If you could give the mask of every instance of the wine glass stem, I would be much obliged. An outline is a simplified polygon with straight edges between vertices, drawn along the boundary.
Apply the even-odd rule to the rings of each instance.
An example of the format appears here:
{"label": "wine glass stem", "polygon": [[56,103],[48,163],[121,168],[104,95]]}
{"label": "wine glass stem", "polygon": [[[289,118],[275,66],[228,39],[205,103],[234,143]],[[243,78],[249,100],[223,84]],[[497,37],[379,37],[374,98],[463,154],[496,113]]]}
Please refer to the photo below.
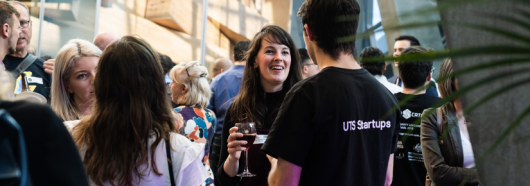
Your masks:
{"label": "wine glass stem", "polygon": [[248,169],[248,151],[247,150],[243,151],[245,152],[245,166],[244,173],[250,173]]}

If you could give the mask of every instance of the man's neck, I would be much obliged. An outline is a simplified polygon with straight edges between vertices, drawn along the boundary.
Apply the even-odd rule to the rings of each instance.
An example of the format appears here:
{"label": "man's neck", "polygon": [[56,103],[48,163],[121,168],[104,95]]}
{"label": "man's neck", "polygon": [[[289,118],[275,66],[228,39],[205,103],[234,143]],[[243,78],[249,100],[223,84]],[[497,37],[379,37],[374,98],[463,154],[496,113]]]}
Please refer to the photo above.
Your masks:
{"label": "man's neck", "polygon": [[321,70],[327,67],[334,67],[348,69],[359,69],[361,68],[355,60],[353,56],[353,55],[342,52],[339,54],[339,58],[337,60],[333,59],[330,55],[323,52],[323,50],[317,49],[315,56],[318,65],[320,70]]}
{"label": "man's neck", "polygon": [[244,67],[245,63],[244,61],[236,61],[235,60],[234,65],[243,65]]}
{"label": "man's neck", "polygon": [[10,56],[22,58],[26,57],[27,53],[27,52],[26,48],[25,48],[21,50],[17,50],[15,53],[10,55]]}
{"label": "man's neck", "polygon": [[426,92],[426,90],[425,89],[421,91],[418,92],[418,89],[412,89],[404,87],[403,86],[403,90],[402,93],[407,94],[414,95],[418,95],[425,94]]}

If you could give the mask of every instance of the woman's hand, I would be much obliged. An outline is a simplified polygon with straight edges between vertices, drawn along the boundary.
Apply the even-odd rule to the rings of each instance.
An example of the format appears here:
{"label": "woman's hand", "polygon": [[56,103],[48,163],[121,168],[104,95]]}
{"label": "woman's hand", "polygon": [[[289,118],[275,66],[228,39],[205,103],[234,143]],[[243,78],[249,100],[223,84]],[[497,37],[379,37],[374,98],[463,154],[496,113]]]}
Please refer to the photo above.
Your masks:
{"label": "woman's hand", "polygon": [[229,154],[229,159],[234,160],[239,160],[241,155],[241,151],[245,150],[247,148],[240,145],[246,145],[247,143],[247,141],[241,140],[237,140],[237,138],[239,138],[243,137],[243,134],[241,133],[237,133],[238,128],[236,127],[231,127],[229,131],[230,134],[227,140],[228,144],[227,145],[228,149],[227,150]]}
{"label": "woman's hand", "polygon": [[236,139],[239,137],[243,137],[243,134],[239,133],[237,133],[238,128],[236,127],[231,127],[229,131],[229,136],[227,140],[228,144],[227,145],[228,149],[227,150],[229,154],[228,158],[226,159],[223,167],[226,174],[230,177],[235,177],[238,171],[239,167],[239,159],[241,155],[241,151],[242,151],[246,148],[240,146],[243,145],[247,144],[247,141],[239,140]]}

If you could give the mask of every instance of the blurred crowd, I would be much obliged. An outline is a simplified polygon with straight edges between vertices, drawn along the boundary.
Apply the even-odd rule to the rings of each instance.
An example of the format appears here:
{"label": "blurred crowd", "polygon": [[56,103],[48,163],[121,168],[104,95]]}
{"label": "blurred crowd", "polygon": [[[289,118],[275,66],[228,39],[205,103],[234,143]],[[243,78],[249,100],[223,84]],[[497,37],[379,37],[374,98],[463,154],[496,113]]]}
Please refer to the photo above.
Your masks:
{"label": "blurred crowd", "polygon": [[426,55],[434,51],[413,36],[405,35],[395,38],[393,57],[398,74],[388,78],[383,75],[390,66],[384,61],[389,57],[377,48],[368,47],[355,57],[355,39],[337,43],[339,38],[356,34],[358,20],[329,21],[330,17],[361,15],[357,1],[339,0],[305,0],[297,15],[302,18],[306,48],[298,48],[288,32],[276,25],[266,25],[250,40],[235,43],[231,56],[215,60],[211,77],[207,68],[197,61],[175,63],[168,56],[155,51],[149,43],[137,36],[119,36],[110,32],[102,32],[91,41],[76,39],[69,40],[55,56],[36,57],[29,44],[32,36],[32,24],[28,7],[18,1],[0,1],[0,19],[2,26],[0,41],[0,161],[0,185],[299,185],[479,185],[472,148],[460,99],[447,100],[458,88],[457,79],[452,77],[453,69],[451,59],[443,60],[438,77],[448,77],[437,82],[433,76],[433,60],[408,56]]}

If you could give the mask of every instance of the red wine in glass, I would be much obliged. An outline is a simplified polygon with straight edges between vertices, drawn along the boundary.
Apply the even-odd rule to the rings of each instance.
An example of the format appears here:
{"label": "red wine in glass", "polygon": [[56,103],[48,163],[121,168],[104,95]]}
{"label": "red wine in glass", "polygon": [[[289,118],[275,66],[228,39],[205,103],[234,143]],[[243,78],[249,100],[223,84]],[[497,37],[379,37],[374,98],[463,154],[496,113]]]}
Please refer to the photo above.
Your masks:
{"label": "red wine in glass", "polygon": [[243,177],[252,177],[256,176],[256,175],[249,172],[248,165],[248,150],[253,144],[256,138],[257,132],[255,125],[255,123],[251,122],[243,122],[239,123],[235,123],[235,127],[238,127],[238,133],[242,133],[244,137],[238,138],[235,139],[239,140],[243,140],[247,141],[247,145],[241,145],[242,147],[246,147],[246,148],[242,153],[246,154],[245,155],[245,164],[244,169],[242,173],[236,175],[236,176]]}
{"label": "red wine in glass", "polygon": [[246,147],[246,150],[248,150],[253,144],[256,138],[256,134],[244,134],[244,136],[240,138],[235,138],[238,140],[243,140],[247,141],[247,144],[245,145],[241,145],[242,147]]}

